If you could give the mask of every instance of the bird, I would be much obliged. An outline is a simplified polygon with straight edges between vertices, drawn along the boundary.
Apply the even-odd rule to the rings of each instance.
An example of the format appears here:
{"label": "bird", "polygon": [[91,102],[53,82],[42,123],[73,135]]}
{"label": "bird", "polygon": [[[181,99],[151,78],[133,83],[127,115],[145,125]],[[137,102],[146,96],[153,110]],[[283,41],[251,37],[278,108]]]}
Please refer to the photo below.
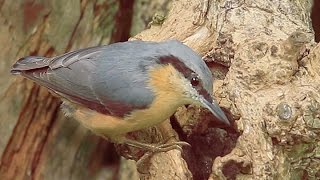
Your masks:
{"label": "bird", "polygon": [[174,114],[178,107],[190,104],[195,104],[207,109],[220,121],[226,125],[230,125],[229,120],[212,96],[213,88],[213,79],[211,71],[199,55],[189,47],[177,40],[169,40],[158,42],[135,40],[80,49],[54,57],[29,56],[19,59],[12,67],[10,72],[15,75],[21,75],[50,90],[63,99],[62,108],[66,115],[74,117],[81,124],[95,133],[115,143],[127,145],[155,152],[160,151],[166,151],[172,147],[188,144],[182,141],[166,144],[156,145],[139,142],[127,137],[128,133],[154,126],[164,121]]}

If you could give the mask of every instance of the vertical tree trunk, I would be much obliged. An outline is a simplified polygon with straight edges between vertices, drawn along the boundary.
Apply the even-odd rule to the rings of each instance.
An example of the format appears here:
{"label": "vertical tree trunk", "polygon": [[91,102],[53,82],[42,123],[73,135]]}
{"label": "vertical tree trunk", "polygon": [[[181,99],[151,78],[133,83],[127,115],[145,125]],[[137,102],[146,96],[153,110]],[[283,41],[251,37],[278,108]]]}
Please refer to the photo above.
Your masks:
{"label": "vertical tree trunk", "polygon": [[[140,167],[140,178],[145,179],[314,179],[320,178],[319,148],[320,116],[320,46],[314,43],[314,36],[311,26],[310,12],[312,4],[312,0],[275,0],[271,1],[257,0],[238,1],[222,0],[205,0],[201,1],[181,0],[172,2],[170,11],[165,20],[154,18],[150,28],[136,35],[133,39],[160,41],[168,39],[177,39],[183,42],[201,54],[216,78],[214,85],[216,99],[233,122],[232,127],[225,127],[217,123],[211,115],[195,106],[181,107],[171,119],[156,127],[135,133],[138,140],[161,140],[174,134],[191,144],[192,148],[185,148],[182,154],[177,150],[155,154],[150,159],[150,163]],[[46,89],[20,77],[16,78],[9,74],[10,67],[18,58],[29,54],[51,56],[79,48],[125,40],[130,32],[138,32],[141,26],[125,29],[131,22],[123,17],[134,15],[134,23],[148,24],[145,19],[150,19],[149,9],[167,9],[169,1],[163,1],[164,6],[160,6],[161,0],[148,2],[146,7],[143,0],[133,2],[110,0],[95,1],[79,0],[42,2],[29,0],[10,1],[0,0],[0,47],[2,51],[0,65],[0,179],[95,179],[104,178],[137,179],[138,174],[134,162],[123,159],[119,160],[110,144],[78,125],[76,121],[64,117],[59,110],[60,100],[49,93]],[[129,154],[138,159],[138,153],[134,151]],[[119,146],[120,153],[124,154]]]}
{"label": "vertical tree trunk", "polygon": [[59,110],[60,100],[49,93],[46,89],[20,77],[13,77],[9,72],[11,66],[18,58],[29,55],[36,55],[51,56],[61,54],[68,51],[80,48],[97,45],[101,43],[108,43],[113,32],[114,18],[118,8],[117,0],[101,1],[74,0],[68,1],[42,1],[22,0],[20,1],[4,1],[0,3],[1,12],[0,21],[1,27],[0,42],[1,52],[0,84],[1,88],[0,93],[0,132],[1,136],[0,145],[0,155],[1,159],[0,170],[0,179],[89,179],[93,177],[112,177],[117,168],[111,166],[104,174],[99,173],[107,166],[108,159],[112,152],[108,152],[109,144],[78,125],[76,121],[64,117]]}

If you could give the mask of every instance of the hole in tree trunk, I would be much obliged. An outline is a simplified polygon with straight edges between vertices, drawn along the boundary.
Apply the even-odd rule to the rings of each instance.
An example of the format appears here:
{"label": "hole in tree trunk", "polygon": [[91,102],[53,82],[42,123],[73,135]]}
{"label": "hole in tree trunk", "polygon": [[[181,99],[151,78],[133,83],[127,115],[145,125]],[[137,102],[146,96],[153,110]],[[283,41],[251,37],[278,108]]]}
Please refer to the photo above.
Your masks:
{"label": "hole in tree trunk", "polygon": [[233,127],[227,127],[219,123],[211,116],[209,112],[203,112],[203,114],[200,122],[192,128],[192,131],[186,131],[179,123],[175,116],[173,116],[170,118],[172,126],[179,135],[180,140],[188,142],[191,146],[191,148],[189,147],[184,148],[183,153],[184,159],[186,160],[189,169],[193,175],[193,179],[197,180],[208,179],[210,174],[212,170],[213,160],[218,156],[223,156],[231,152],[235,146],[240,133],[236,131]]}

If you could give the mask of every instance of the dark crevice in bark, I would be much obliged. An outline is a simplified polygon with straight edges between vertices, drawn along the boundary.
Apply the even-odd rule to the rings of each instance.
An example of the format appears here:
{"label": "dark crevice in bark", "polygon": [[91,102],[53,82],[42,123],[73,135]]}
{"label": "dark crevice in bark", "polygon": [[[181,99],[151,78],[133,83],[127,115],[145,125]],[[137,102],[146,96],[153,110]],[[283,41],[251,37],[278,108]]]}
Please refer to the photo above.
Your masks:
{"label": "dark crevice in bark", "polygon": [[123,42],[128,40],[130,36],[131,24],[132,24],[133,10],[134,0],[119,0],[119,8],[116,15],[115,20],[115,24],[114,28],[112,32],[112,36],[110,42],[111,43],[119,42]]}
{"label": "dark crevice in bark", "polygon": [[224,175],[225,175],[228,180],[235,180],[237,179],[237,175],[241,174],[241,173],[245,174],[249,174],[252,170],[252,169],[251,165],[244,165],[244,164],[242,161],[241,163],[233,161],[229,161],[224,165],[222,170]]}
{"label": "dark crevice in bark", "polygon": [[178,121],[174,115],[173,114],[170,118],[170,123],[172,127],[177,133],[179,137],[179,140],[184,141],[188,140],[187,139],[187,135],[184,132]]}
{"label": "dark crevice in bark", "polygon": [[208,132],[198,134],[198,133],[191,134],[187,139],[187,142],[191,144],[191,148],[184,150],[185,156],[184,156],[189,168],[192,173],[195,180],[201,180],[208,179],[210,174],[211,174],[213,161],[216,157],[225,155],[230,153],[235,146],[238,138],[240,134],[236,132],[231,133],[226,131],[223,129],[211,127],[206,131]]}
{"label": "dark crevice in bark", "polygon": [[[217,122],[211,118],[206,118],[192,129],[192,133],[186,134],[174,116],[169,119],[174,130],[178,133],[180,140],[188,142],[192,147],[183,147],[183,157],[186,161],[189,169],[193,175],[194,180],[201,180],[208,179],[211,173],[212,169],[213,160],[219,156],[223,156],[229,153],[233,150],[235,146],[240,133],[236,131],[233,127],[227,127]],[[209,117],[209,115],[206,116]]]}
{"label": "dark crevice in bark", "polygon": [[[115,171],[114,176],[116,176],[119,169],[120,157],[117,153],[113,144],[109,142],[102,138],[98,138],[96,147],[95,148],[88,164],[88,168],[90,175],[92,175],[97,174],[97,170],[98,170],[102,167],[108,168],[109,169],[113,169],[114,173]],[[113,178],[117,179],[116,177]]]}
{"label": "dark crevice in bark", "polygon": [[320,1],[318,0],[314,0],[314,2],[311,14],[312,24],[315,34],[315,41],[318,42],[320,41]]}

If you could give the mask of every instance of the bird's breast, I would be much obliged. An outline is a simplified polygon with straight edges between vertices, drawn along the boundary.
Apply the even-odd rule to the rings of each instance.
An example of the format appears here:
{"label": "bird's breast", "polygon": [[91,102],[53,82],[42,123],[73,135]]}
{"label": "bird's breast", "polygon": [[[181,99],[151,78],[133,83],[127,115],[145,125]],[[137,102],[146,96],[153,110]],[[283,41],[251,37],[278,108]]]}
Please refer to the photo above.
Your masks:
{"label": "bird's breast", "polygon": [[176,110],[179,106],[176,102],[171,102],[167,100],[160,100],[156,99],[147,109],[133,111],[130,115],[125,118],[124,120],[129,122],[137,126],[138,129],[142,129],[151,126],[153,126],[169,118]]}

